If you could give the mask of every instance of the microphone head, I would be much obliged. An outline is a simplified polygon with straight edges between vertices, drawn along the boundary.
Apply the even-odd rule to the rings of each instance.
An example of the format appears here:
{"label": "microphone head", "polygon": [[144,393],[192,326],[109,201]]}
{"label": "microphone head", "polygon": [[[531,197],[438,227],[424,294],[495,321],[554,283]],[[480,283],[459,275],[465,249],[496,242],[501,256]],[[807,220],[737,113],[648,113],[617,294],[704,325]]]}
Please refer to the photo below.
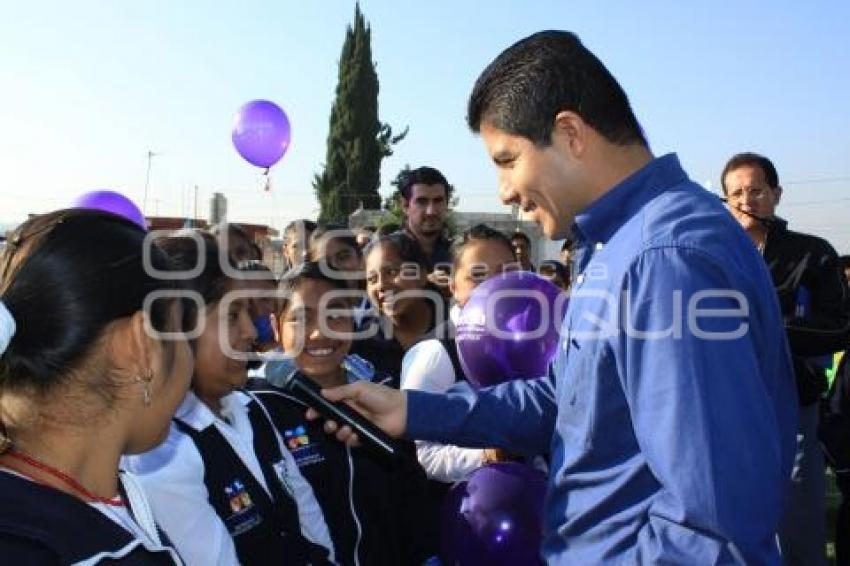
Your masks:
{"label": "microphone head", "polygon": [[264,377],[269,384],[282,389],[288,389],[292,381],[298,372],[298,369],[293,359],[289,357],[282,359],[277,359],[266,362],[265,366]]}

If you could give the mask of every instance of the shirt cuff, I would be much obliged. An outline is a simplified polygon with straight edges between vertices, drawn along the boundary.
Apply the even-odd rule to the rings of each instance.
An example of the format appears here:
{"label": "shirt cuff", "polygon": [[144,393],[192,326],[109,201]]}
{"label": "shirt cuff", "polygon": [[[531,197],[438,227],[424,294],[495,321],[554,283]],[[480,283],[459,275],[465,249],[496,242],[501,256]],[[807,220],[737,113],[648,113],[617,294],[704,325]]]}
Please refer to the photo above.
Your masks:
{"label": "shirt cuff", "polygon": [[407,409],[406,436],[411,439],[424,440],[432,440],[434,432],[444,436],[446,432],[445,423],[438,415],[446,413],[446,402],[445,395],[440,393],[433,393],[416,390],[406,390],[407,402]]}

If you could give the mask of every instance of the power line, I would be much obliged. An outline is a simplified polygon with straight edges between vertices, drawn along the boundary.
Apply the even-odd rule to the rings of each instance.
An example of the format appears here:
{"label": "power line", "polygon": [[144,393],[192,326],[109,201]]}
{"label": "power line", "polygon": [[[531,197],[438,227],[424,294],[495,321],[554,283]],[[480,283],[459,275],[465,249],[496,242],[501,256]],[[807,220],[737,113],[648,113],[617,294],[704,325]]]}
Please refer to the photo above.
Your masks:
{"label": "power line", "polygon": [[850,176],[840,176],[836,177],[816,178],[813,179],[785,181],[780,184],[784,185],[805,184],[827,183],[840,182],[845,182],[850,181]]}
{"label": "power line", "polygon": [[812,201],[786,202],[782,202],[780,205],[784,207],[789,206],[807,206],[827,204],[831,204],[841,202],[850,202],[850,197],[841,197],[843,198],[827,199]]}

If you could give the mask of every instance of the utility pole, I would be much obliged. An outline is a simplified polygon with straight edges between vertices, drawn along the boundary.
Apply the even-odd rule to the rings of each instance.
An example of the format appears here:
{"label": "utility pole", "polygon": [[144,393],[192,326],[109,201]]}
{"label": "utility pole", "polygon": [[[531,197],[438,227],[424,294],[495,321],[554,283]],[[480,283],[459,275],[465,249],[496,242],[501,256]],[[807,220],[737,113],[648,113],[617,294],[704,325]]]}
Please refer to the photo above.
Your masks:
{"label": "utility pole", "polygon": [[147,163],[146,178],[144,190],[143,205],[143,214],[147,213],[146,207],[147,203],[149,189],[152,158],[158,155],[158,154],[148,149],[147,156]]}
{"label": "utility pole", "polygon": [[198,185],[194,185],[194,211],[193,215],[192,226],[194,227],[196,222],[198,218],[198,193],[199,189]]}

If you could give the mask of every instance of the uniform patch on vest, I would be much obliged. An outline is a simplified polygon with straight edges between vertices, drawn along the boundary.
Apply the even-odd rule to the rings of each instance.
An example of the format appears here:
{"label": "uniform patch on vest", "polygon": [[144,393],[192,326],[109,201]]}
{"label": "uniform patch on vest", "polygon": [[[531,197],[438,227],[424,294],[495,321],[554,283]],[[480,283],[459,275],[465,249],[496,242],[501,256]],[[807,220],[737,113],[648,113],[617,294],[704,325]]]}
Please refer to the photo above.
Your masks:
{"label": "uniform patch on vest", "polygon": [[325,460],[320,451],[317,443],[311,441],[304,426],[300,425],[292,429],[288,429],[284,431],[285,440],[287,447],[300,468],[313,464],[321,462]]}
{"label": "uniform patch on vest", "polygon": [[235,479],[229,485],[225,486],[224,491],[232,514],[225,519],[225,523],[232,536],[237,536],[253,528],[262,523],[262,518],[253,502],[251,497],[241,480]]}

